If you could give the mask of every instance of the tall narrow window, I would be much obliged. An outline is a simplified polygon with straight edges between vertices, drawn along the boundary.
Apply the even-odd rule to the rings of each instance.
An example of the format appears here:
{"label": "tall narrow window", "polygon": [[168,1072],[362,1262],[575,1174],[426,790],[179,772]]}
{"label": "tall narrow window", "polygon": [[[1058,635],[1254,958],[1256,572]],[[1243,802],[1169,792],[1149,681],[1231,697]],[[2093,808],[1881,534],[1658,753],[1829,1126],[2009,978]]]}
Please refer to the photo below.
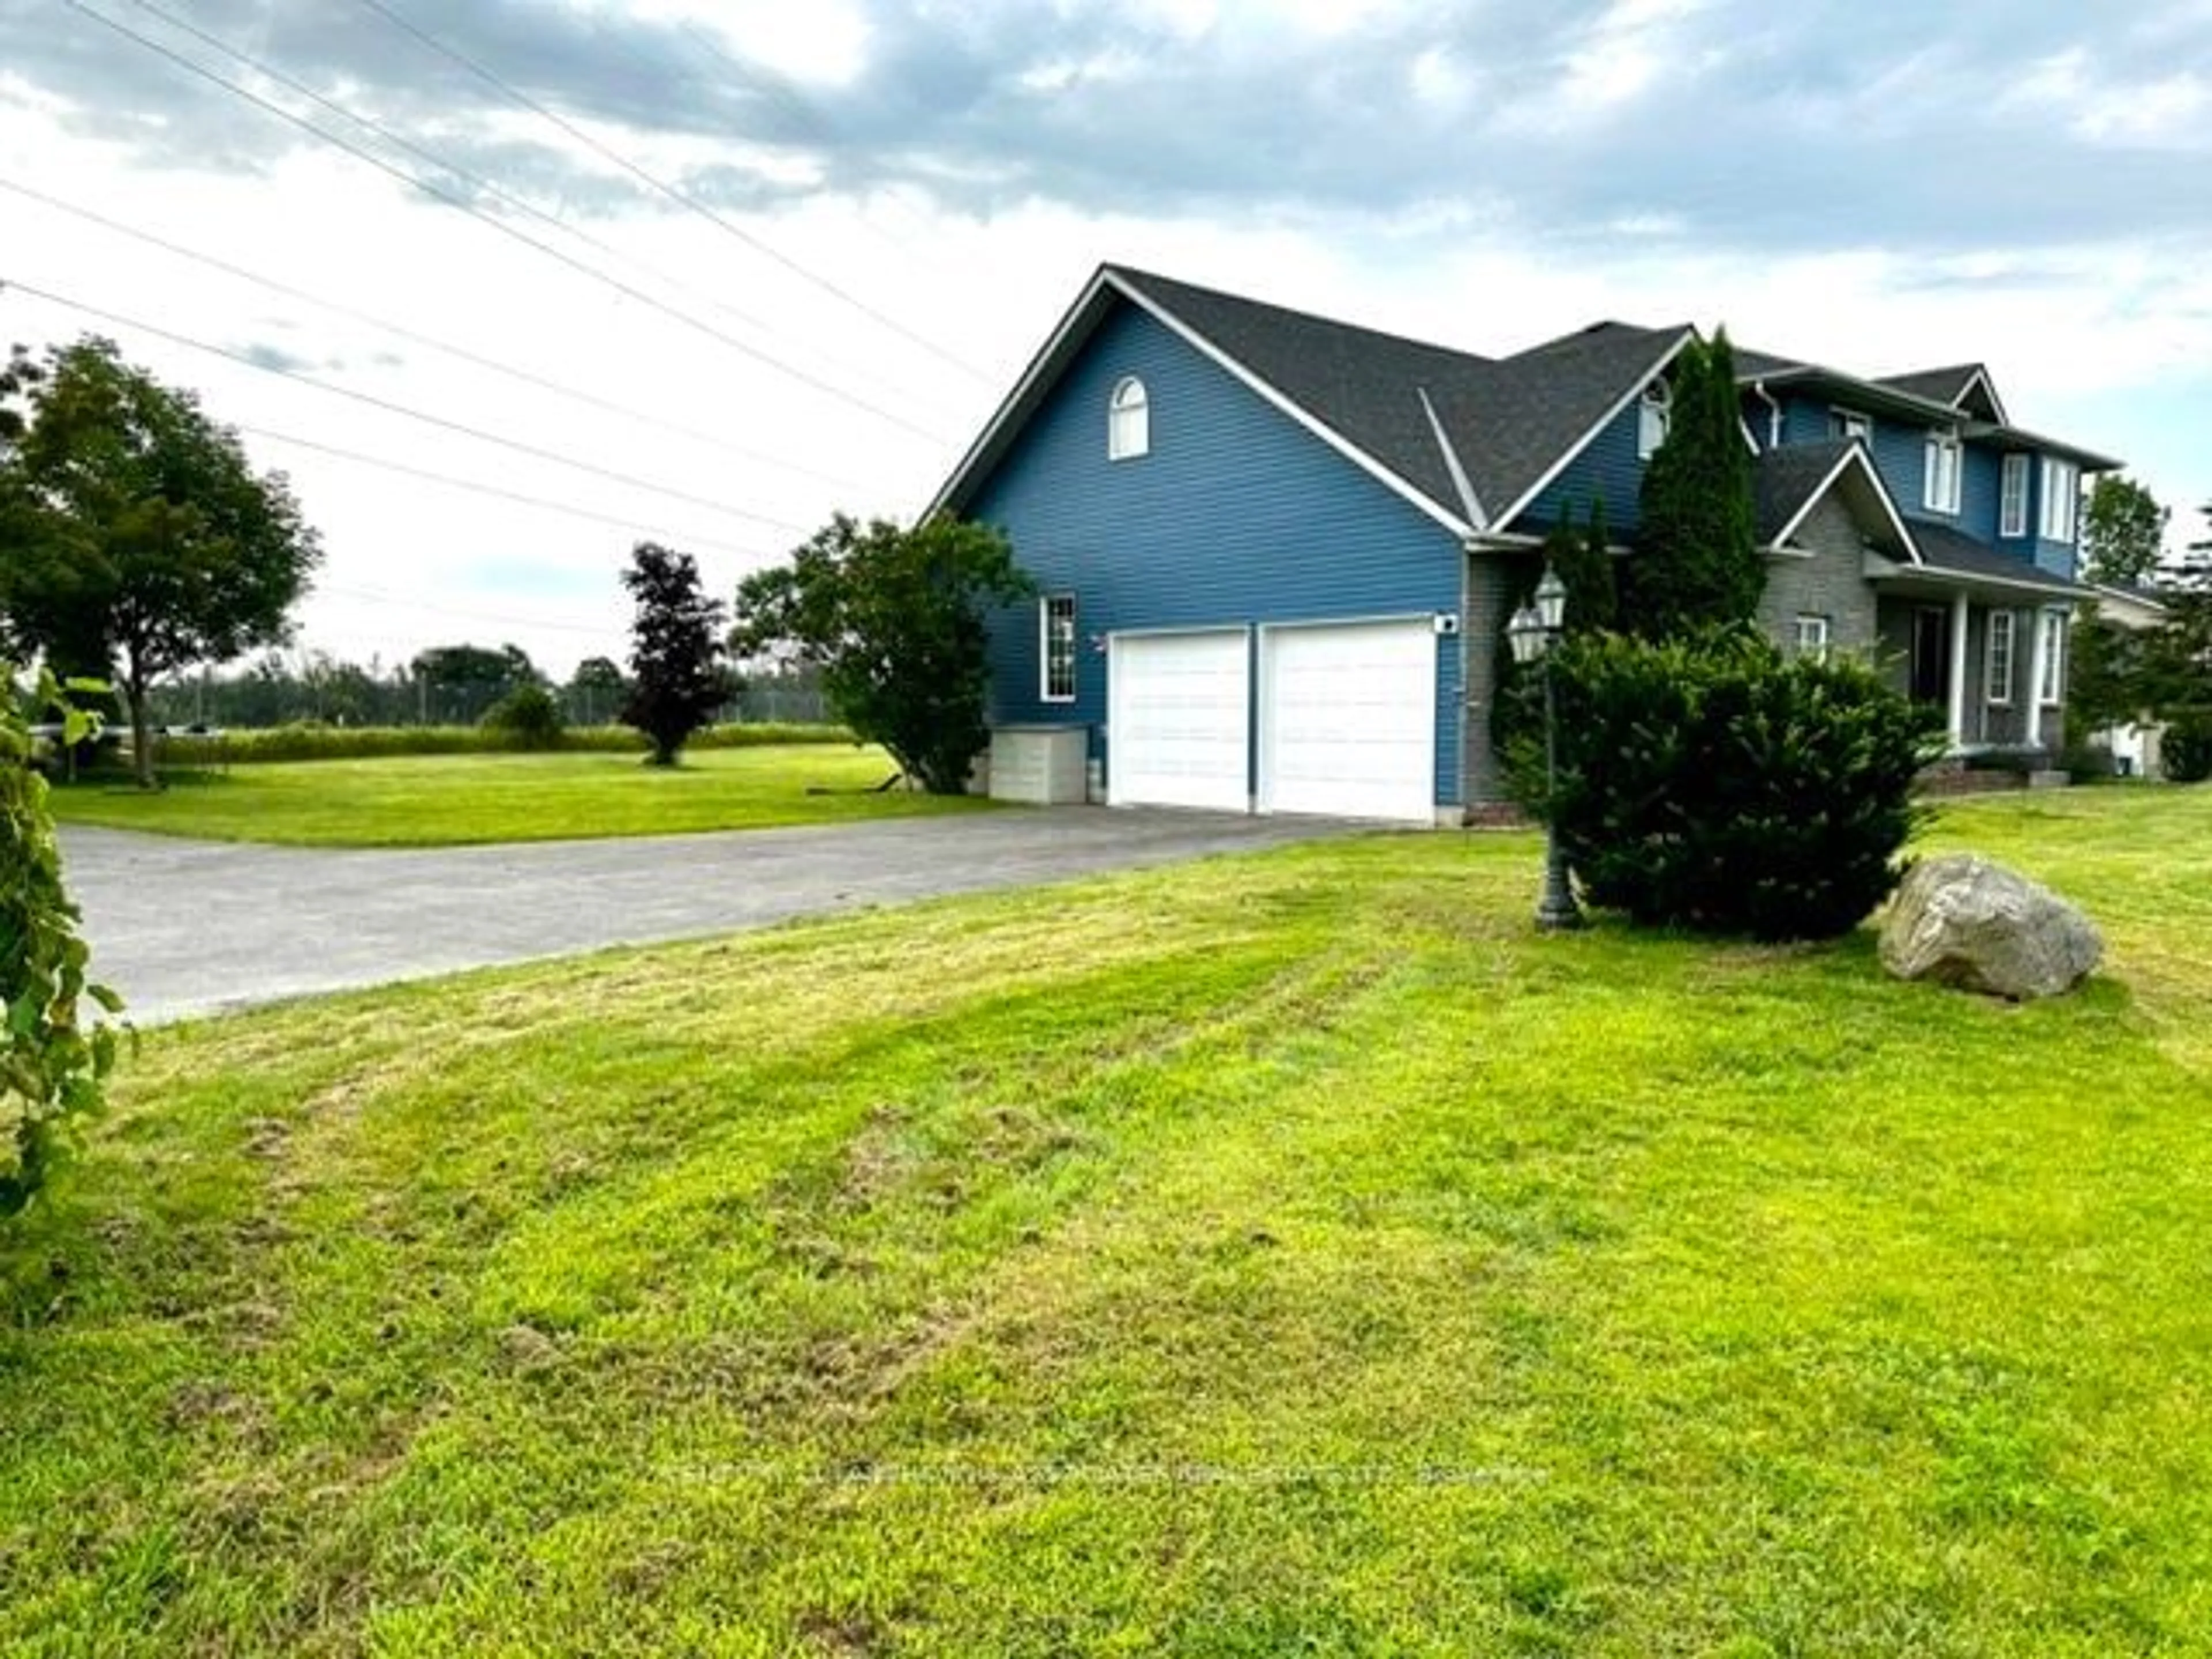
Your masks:
{"label": "tall narrow window", "polygon": [[1146,456],[1149,450],[1149,406],[1146,389],[1142,380],[1133,376],[1124,378],[1115,384],[1109,399],[1109,459],[1120,460]]}
{"label": "tall narrow window", "polygon": [[1948,428],[1929,431],[1925,447],[1923,504],[1928,509],[1953,515],[1960,511],[1961,484],[1961,446],[1957,433]]}
{"label": "tall narrow window", "polygon": [[1669,432],[1671,422],[1671,391],[1665,380],[1655,380],[1644,392],[1638,404],[1638,453],[1640,459],[1648,460],[1664,442]]}
{"label": "tall narrow window", "polygon": [[1055,593],[1044,596],[1040,602],[1041,651],[1041,696],[1046,702],[1073,702],[1077,695],[1076,599],[1073,593]]}
{"label": "tall narrow window", "polygon": [[2075,538],[2076,501],[2078,491],[2078,469],[2070,462],[2045,457],[2042,469],[2042,500],[2040,532],[2043,539],[2071,544]]}
{"label": "tall narrow window", "polygon": [[2043,631],[2042,677],[2039,692],[2040,703],[2053,707],[2062,702],[2064,682],[2064,649],[2066,642],[2066,616],[2062,611],[2046,611],[2041,614],[2040,623]]}
{"label": "tall narrow window", "polygon": [[2014,612],[2001,609],[1990,613],[1984,663],[1984,693],[1987,702],[1999,705],[2008,704],[2013,697]]}
{"label": "tall narrow window", "polygon": [[2022,537],[2027,533],[2030,457],[2021,453],[2005,455],[2002,468],[1999,535],[2010,538]]}

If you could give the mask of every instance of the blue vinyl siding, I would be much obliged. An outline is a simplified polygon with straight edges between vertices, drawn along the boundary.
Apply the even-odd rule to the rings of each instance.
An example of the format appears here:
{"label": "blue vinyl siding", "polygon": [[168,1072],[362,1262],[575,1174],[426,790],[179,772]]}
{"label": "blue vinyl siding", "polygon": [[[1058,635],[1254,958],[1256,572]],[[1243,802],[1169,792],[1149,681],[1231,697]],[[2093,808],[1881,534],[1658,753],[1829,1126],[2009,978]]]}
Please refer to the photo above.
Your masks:
{"label": "blue vinyl siding", "polygon": [[[1106,656],[1091,643],[1114,631],[1460,612],[1464,554],[1454,534],[1320,441],[1142,312],[1127,305],[1103,321],[972,499],[968,516],[1006,530],[1018,561],[1046,592],[1073,592],[1077,599],[1078,696],[1072,705],[1040,699],[1038,608],[1034,599],[989,618],[993,722],[1088,725],[1095,756],[1112,765],[1098,732],[1107,717]],[[1460,802],[1462,639],[1437,637],[1436,800],[1440,806]],[[1107,409],[1111,387],[1127,374],[1143,379],[1150,402],[1150,453],[1121,462],[1107,459]]]}
{"label": "blue vinyl siding", "polygon": [[1616,536],[1632,533],[1640,527],[1640,491],[1646,463],[1638,457],[1638,408],[1632,403],[1607,424],[1517,518],[1512,527],[1540,534],[1555,526],[1564,513],[1571,510],[1581,520],[1595,501],[1602,499],[1609,532]]}

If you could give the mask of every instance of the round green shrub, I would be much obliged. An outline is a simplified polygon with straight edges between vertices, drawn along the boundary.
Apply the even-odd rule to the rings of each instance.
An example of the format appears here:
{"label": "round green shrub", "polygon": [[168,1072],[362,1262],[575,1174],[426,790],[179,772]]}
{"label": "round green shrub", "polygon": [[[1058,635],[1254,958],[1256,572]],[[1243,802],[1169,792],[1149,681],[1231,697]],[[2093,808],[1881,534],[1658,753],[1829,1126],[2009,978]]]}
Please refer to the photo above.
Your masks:
{"label": "round green shrub", "polygon": [[561,746],[566,721],[558,702],[544,686],[532,684],[515,687],[485,713],[482,724],[489,731],[502,738],[509,746],[527,750],[551,750]]}
{"label": "round green shrub", "polygon": [[2167,781],[2194,784],[2212,777],[2212,710],[2193,710],[2178,716],[2166,727],[2160,739],[2161,770]]}
{"label": "round green shrub", "polygon": [[1941,716],[1915,705],[1856,660],[1790,658],[1747,629],[1656,642],[1606,634],[1565,641],[1553,662],[1560,728],[1558,787],[1545,791],[1540,749],[1516,756],[1512,771],[1525,803],[1554,823],[1586,900],[1644,923],[1779,939],[1826,938],[1850,931],[1887,897],[1903,874],[1897,859],[1919,822],[1911,795],[1918,771],[1941,750]]}

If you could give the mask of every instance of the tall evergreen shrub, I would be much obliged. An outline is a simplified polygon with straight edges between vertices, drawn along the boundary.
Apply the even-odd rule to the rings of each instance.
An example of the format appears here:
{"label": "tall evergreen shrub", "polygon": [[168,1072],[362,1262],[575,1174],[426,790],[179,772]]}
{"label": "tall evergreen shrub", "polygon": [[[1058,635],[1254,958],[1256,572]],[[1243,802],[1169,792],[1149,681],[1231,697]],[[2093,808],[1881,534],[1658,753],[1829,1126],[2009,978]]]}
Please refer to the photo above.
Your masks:
{"label": "tall evergreen shrub", "polygon": [[1645,468],[1639,500],[1641,526],[1625,575],[1626,624],[1650,639],[1667,639],[1752,620],[1764,589],[1765,571],[1757,547],[1750,458],[1742,437],[1732,349],[1724,328],[1708,344],[1692,341],[1673,365],[1670,429]]}

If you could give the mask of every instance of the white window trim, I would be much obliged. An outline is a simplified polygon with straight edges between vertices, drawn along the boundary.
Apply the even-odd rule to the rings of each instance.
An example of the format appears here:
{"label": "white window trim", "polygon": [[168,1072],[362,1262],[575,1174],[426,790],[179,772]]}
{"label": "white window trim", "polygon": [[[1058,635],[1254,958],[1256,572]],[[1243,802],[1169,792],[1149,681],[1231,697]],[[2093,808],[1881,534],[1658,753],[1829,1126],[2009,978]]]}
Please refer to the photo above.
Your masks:
{"label": "white window trim", "polygon": [[1963,479],[1963,448],[1955,428],[1933,428],[1927,434],[1923,458],[1923,507],[1929,510],[1954,516],[1960,511]]}
{"label": "white window trim", "polygon": [[1841,438],[1855,437],[1864,445],[1871,446],[1874,426],[1873,418],[1856,410],[1834,406],[1831,410],[1834,436]]}
{"label": "white window trim", "polygon": [[2073,463],[2054,457],[2044,457],[2041,470],[2042,496],[2039,527],[2041,539],[2070,545],[2075,540],[2078,526],[2079,470]]}
{"label": "white window trim", "polygon": [[2027,453],[2016,452],[2006,454],[2002,460],[1999,536],[2021,538],[2027,534],[2032,458]]}
{"label": "white window trim", "polygon": [[1149,392],[1144,381],[1135,375],[1126,375],[1116,380],[1109,396],[1108,459],[1116,461],[1142,458],[1149,453]]}
{"label": "white window trim", "polygon": [[1655,379],[1645,387],[1638,400],[1638,452],[1639,460],[1649,461],[1671,433],[1671,388],[1664,379]]}
{"label": "white window trim", "polygon": [[2062,704],[2065,681],[2064,665],[2068,639],[2065,612],[2054,610],[2041,612],[2039,624],[2044,634],[2042,683],[2038,689],[2038,700],[2043,708],[2055,708]]}
{"label": "white window trim", "polygon": [[1816,613],[1798,613],[1795,619],[1795,643],[1797,653],[1823,661],[1827,660],[1832,644],[1832,621],[1827,615]]}
{"label": "white window trim", "polygon": [[[2015,671],[2016,616],[2012,611],[2000,609],[1989,612],[1984,647],[1984,698],[1990,706],[2010,706]],[[2001,655],[1997,644],[2001,623],[2003,647]],[[1996,671],[2000,659],[2004,665],[2002,677]]]}
{"label": "white window trim", "polygon": [[[1077,701],[1079,687],[1079,660],[1075,632],[1077,615],[1076,596],[1070,591],[1046,593],[1039,599],[1039,701],[1048,704],[1068,704]],[[1068,689],[1057,694],[1053,689],[1054,641],[1053,629],[1054,607],[1063,603],[1066,609],[1066,661]]]}

